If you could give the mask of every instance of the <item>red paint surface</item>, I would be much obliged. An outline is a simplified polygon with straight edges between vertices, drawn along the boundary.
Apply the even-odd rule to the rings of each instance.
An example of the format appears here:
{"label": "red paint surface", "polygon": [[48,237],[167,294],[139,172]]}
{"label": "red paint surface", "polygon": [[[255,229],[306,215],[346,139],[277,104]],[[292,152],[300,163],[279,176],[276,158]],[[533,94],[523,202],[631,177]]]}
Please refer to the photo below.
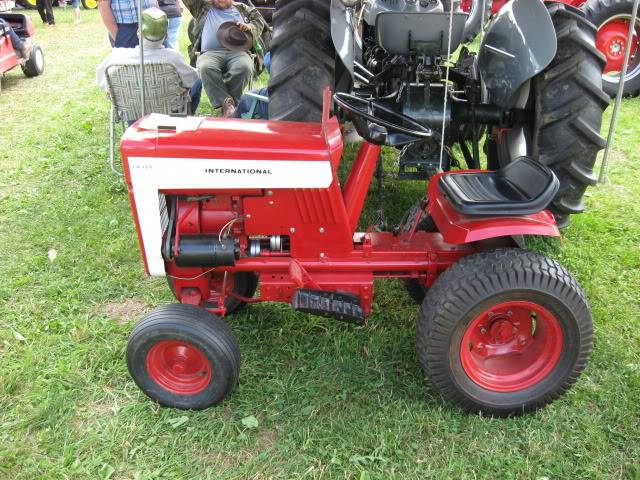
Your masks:
{"label": "red paint surface", "polygon": [[563,346],[563,334],[559,322],[551,312],[540,305],[529,301],[512,301],[498,304],[493,306],[474,318],[465,331],[460,346],[460,359],[464,370],[471,380],[482,387],[492,391],[507,393],[519,391],[532,387],[547,377],[558,364]]}
{"label": "red paint surface", "polygon": [[[233,285],[232,276],[228,274],[226,288],[221,287],[224,272],[250,271],[259,275],[260,296],[256,301],[290,301],[297,287],[316,288],[353,293],[359,296],[365,313],[371,312],[374,278],[416,278],[422,285],[431,286],[439,274],[460,258],[484,247],[476,241],[498,236],[532,233],[558,235],[553,217],[545,212],[532,216],[503,219],[458,217],[437,189],[430,188],[431,201],[429,208],[443,233],[403,232],[396,235],[390,232],[354,233],[375,167],[380,147],[363,143],[343,190],[337,179],[342,143],[337,119],[325,117],[323,124],[215,119],[205,119],[198,131],[179,133],[147,131],[134,126],[126,131],[121,145],[126,179],[129,186],[134,218],[138,222],[127,159],[132,156],[150,157],[303,160],[330,159],[335,178],[329,187],[311,189],[189,190],[167,190],[162,193],[178,196],[174,252],[182,234],[206,234],[217,236],[228,221],[237,218],[228,233],[239,242],[241,257],[233,267],[203,268],[180,268],[172,261],[165,262],[167,271],[173,278],[177,296],[182,302],[196,304],[217,311]],[[264,248],[259,256],[248,257],[250,239],[267,238],[273,235],[287,237],[287,250],[274,251]],[[185,197],[204,194],[213,198],[189,199]]]}
{"label": "red paint surface", "polygon": [[[596,38],[596,47],[605,55],[607,62],[605,66],[604,72],[621,72],[623,66],[629,28],[629,21],[622,19],[615,19],[606,23],[599,28]],[[631,52],[631,59],[638,53],[638,32],[636,28],[633,37]]]}
{"label": "red paint surface", "polygon": [[[502,217],[469,216],[461,214],[454,209],[439,188],[439,179],[442,175],[462,173],[465,171],[459,171],[439,174],[433,177],[429,184],[428,191],[429,202],[428,210],[447,243],[460,244],[479,241],[491,238],[521,235],[559,236],[560,234],[552,214],[546,210],[529,215]],[[465,170],[469,172],[473,170]]]}
{"label": "red paint surface", "polygon": [[213,374],[213,369],[208,359],[200,349],[188,343],[176,340],[163,340],[153,345],[147,354],[146,361],[146,368],[151,378],[163,388],[174,394],[183,395],[195,395],[205,390],[211,381]]}

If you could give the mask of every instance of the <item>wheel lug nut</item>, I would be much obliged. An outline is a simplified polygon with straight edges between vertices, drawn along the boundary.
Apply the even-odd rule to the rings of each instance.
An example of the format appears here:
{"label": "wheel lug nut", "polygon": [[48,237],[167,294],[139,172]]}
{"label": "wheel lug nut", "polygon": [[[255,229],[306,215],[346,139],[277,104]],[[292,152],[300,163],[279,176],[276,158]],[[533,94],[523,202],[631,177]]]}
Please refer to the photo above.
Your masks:
{"label": "wheel lug nut", "polygon": [[486,328],[482,327],[481,326],[480,331],[482,334],[486,334],[487,331]]}
{"label": "wheel lug nut", "polygon": [[520,337],[519,340],[520,345],[524,345],[526,342],[526,338],[524,337]]}
{"label": "wheel lug nut", "polygon": [[507,312],[507,316],[512,316],[512,311],[510,310],[508,311]]}

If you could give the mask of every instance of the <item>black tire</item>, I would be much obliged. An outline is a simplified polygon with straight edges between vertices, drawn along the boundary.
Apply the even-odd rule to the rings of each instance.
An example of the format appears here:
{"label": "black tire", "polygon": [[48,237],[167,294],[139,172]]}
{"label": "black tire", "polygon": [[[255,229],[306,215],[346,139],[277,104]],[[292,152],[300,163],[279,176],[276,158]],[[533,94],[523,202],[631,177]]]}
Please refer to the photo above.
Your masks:
{"label": "black tire", "polygon": [[[405,288],[410,297],[414,300],[416,304],[421,305],[426,295],[428,288],[414,278],[402,279],[401,282]],[[414,220],[419,211],[424,209],[426,205],[426,199],[424,198],[415,202],[404,215],[399,227],[401,231],[408,232],[413,228]],[[433,219],[426,213],[421,217],[415,231],[435,232],[438,231]]]}
{"label": "black tire", "polygon": [[330,31],[330,3],[326,0],[277,0],[273,21],[274,32],[271,45],[271,66],[269,84],[269,119],[274,120],[317,122],[321,121],[323,91],[326,86],[333,88],[335,81],[335,54]]}
{"label": "black tire", "polygon": [[[238,272],[233,274],[234,278],[234,287],[233,292],[242,297],[250,298],[254,296],[258,285],[258,277],[254,274],[250,272]],[[225,300],[225,307],[227,311],[227,315],[239,310],[246,305],[246,302],[228,296]],[[167,275],[167,282],[170,289],[176,299],[180,300],[177,296],[173,279]]]}
{"label": "black tire", "polygon": [[[581,7],[587,19],[599,29],[612,18],[617,17],[630,21],[634,2],[633,0],[590,0]],[[623,95],[627,97],[632,96],[638,96],[640,93],[640,55],[636,54],[635,57],[630,59],[629,66],[625,80]],[[617,77],[603,74],[603,90],[613,98],[617,95],[619,82]],[[636,32],[640,32],[639,26],[640,21],[637,21],[636,28]],[[620,52],[624,55],[624,49]]]}
{"label": "black tire", "polygon": [[[605,62],[604,57],[595,47],[595,28],[584,17],[580,10],[560,3],[546,3],[557,33],[557,53],[550,65],[529,83],[530,91],[527,107],[534,109],[535,123],[532,131],[524,131],[527,141],[526,152],[519,153],[530,155],[553,170],[560,182],[560,189],[548,207],[553,213],[560,229],[570,224],[569,215],[580,213],[584,210],[583,197],[586,187],[597,184],[597,176],[592,172],[598,151],[605,147],[606,141],[600,134],[602,115],[609,103],[609,97],[602,89],[602,71]],[[517,130],[513,129],[504,135],[500,144],[487,146],[490,167],[504,166],[517,157],[511,150],[510,141],[518,142]],[[497,154],[497,162],[491,157]]]}
{"label": "black tire", "polygon": [[21,66],[23,73],[28,77],[33,77],[41,75],[44,71],[45,64],[44,57],[42,50],[39,45],[33,43],[30,53],[29,59],[23,64]]}
{"label": "black tire", "polygon": [[[219,318],[195,306],[178,304],[161,306],[146,315],[136,326],[129,338],[126,355],[128,369],[135,382],[146,395],[163,406],[181,409],[201,410],[220,402],[230,393],[238,379],[240,366],[240,353],[237,341],[230,328]],[[193,366],[202,367],[201,371],[188,371]],[[191,388],[195,393],[184,393]],[[181,356],[175,352],[188,352]],[[182,369],[178,368],[178,362],[182,362]],[[169,360],[174,360],[173,364],[169,365]],[[197,363],[200,359],[205,363]]]}
{"label": "black tire", "polygon": [[[540,408],[558,397],[570,388],[586,365],[593,348],[593,329],[590,308],[581,288],[571,274],[556,262],[536,253],[515,249],[503,249],[475,254],[464,258],[444,272],[427,294],[417,326],[417,349],[420,360],[432,385],[446,398],[465,411],[481,412],[501,416],[517,414]],[[503,392],[492,386],[488,388],[472,378],[473,369],[464,366],[462,357],[472,358],[476,349],[495,348],[495,344],[468,343],[470,353],[466,354],[468,335],[476,335],[478,318],[487,323],[479,335],[492,335],[486,331],[505,326],[494,322],[519,319],[517,308],[537,308],[548,313],[558,334],[554,341],[555,356],[553,362],[544,363],[542,357],[536,357],[541,351],[535,341],[553,338],[544,318],[533,313],[529,325],[530,344],[521,343],[522,354],[504,353],[489,360],[504,362],[499,366],[514,364],[531,353],[537,361],[539,377],[532,377],[531,382],[510,390],[505,388],[514,378],[500,371],[495,378]],[[513,327],[507,322],[507,334],[513,330],[514,340],[524,327]],[[514,314],[509,310],[504,314],[503,308],[513,308]],[[491,309],[496,309],[493,324]],[[505,345],[511,345],[504,336]],[[489,363],[486,368],[496,368]]]}

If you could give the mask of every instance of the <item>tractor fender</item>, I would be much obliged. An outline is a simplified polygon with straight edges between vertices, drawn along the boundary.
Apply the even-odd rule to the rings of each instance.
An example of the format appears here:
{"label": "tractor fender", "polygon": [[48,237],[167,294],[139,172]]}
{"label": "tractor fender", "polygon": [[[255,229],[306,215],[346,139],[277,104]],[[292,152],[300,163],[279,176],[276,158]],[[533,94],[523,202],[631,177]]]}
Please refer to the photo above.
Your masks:
{"label": "tractor fender", "polygon": [[502,237],[515,237],[527,235],[534,235],[559,237],[560,233],[552,213],[547,210],[543,210],[534,214],[511,216],[471,216],[462,214],[456,211],[438,185],[443,173],[433,176],[428,186],[428,211],[444,241],[451,244],[464,244]]}
{"label": "tractor fender", "polygon": [[489,94],[489,102],[505,109],[512,108],[517,98],[517,92],[526,82],[542,71],[550,64],[556,53],[557,46],[556,33],[550,14],[541,0],[510,0],[499,12],[490,24],[481,44],[478,56],[478,64],[483,84]]}
{"label": "tractor fender", "polygon": [[330,15],[331,13],[331,35],[334,46],[341,60],[352,77],[354,73],[354,61],[360,61],[362,48],[360,38],[357,32],[357,19],[355,9],[346,7],[341,0],[331,0]]}

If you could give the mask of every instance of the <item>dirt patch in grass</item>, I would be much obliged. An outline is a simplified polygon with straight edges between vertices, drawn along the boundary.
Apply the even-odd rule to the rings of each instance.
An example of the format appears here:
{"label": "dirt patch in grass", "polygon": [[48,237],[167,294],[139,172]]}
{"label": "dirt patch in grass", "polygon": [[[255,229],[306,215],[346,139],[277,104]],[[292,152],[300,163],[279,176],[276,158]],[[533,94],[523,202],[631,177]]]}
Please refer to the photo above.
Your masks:
{"label": "dirt patch in grass", "polygon": [[150,307],[146,304],[138,300],[132,299],[127,299],[122,302],[110,302],[104,305],[102,309],[103,312],[110,317],[115,318],[118,324],[126,324],[141,317]]}
{"label": "dirt patch in grass", "polygon": [[[218,450],[206,452],[204,456],[203,464],[207,465],[217,465],[221,471],[232,471],[250,462],[260,454],[270,449],[275,446],[278,440],[278,436],[275,430],[269,429],[261,429],[256,432],[247,434],[252,436],[254,440],[253,444],[245,448],[241,448],[232,454]],[[253,478],[261,478],[259,477],[250,477]]]}

